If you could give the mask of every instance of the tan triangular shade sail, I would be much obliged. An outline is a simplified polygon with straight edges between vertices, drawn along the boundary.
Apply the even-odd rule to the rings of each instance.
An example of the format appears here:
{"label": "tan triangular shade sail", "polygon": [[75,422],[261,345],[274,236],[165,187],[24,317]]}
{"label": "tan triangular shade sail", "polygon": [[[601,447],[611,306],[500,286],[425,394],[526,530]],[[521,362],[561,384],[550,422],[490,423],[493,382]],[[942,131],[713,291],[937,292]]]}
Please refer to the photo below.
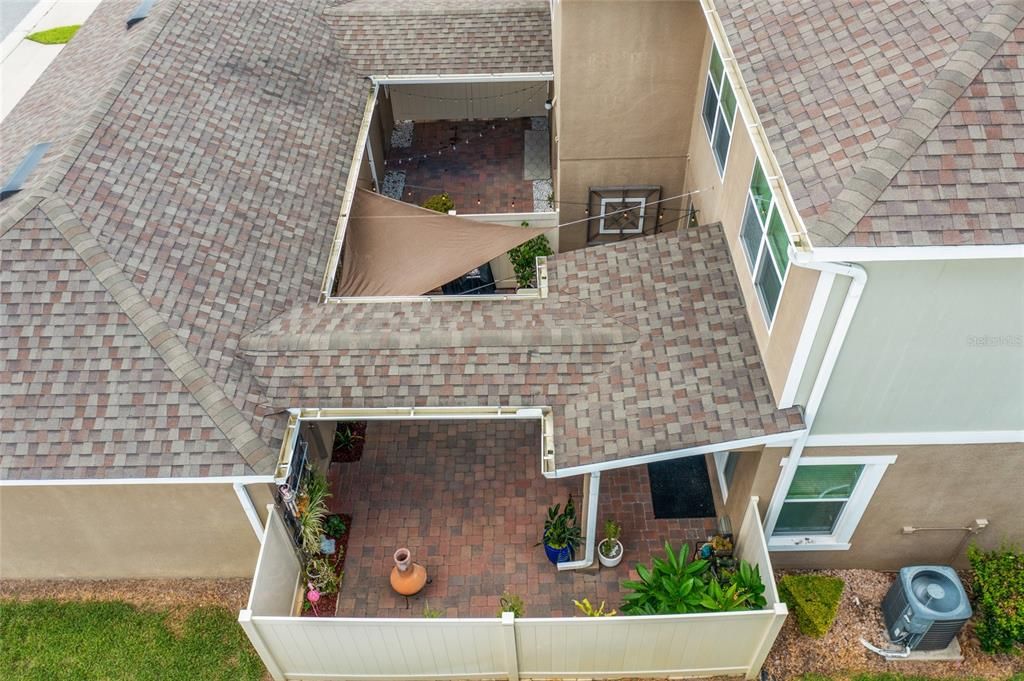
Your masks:
{"label": "tan triangular shade sail", "polygon": [[458,278],[547,230],[497,225],[440,213],[391,199],[360,188],[355,196],[347,227],[337,292],[338,296],[385,296],[422,295]]}

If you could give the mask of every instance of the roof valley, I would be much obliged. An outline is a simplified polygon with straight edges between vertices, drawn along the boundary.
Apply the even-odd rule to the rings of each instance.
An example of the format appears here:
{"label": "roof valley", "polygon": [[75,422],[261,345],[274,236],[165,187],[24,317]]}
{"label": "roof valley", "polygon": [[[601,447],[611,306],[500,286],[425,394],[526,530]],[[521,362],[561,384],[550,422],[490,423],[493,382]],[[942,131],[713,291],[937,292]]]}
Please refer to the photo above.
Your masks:
{"label": "roof valley", "polygon": [[939,124],[958,98],[963,94],[1024,18],[1024,8],[1018,0],[1005,0],[996,5],[940,70],[893,129],[868,153],[865,161],[833,201],[824,215],[809,223],[809,232],[826,245],[838,246],[850,235],[913,155]]}
{"label": "roof valley", "polygon": [[53,197],[42,199],[38,206],[73,249],[172,372],[177,377],[231,444],[255,471],[260,472],[270,468],[276,454],[270,450],[250,423],[199,363],[175,333],[130,280],[63,199]]}

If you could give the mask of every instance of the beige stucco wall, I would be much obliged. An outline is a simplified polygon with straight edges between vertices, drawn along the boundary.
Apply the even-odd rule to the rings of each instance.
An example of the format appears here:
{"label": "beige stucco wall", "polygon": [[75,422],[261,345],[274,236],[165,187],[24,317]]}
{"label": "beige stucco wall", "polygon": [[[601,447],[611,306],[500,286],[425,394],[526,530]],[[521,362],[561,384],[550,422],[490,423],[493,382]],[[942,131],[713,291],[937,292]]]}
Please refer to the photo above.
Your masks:
{"label": "beige stucco wall", "polygon": [[[772,552],[774,566],[781,568],[851,568],[896,569],[907,565],[929,563],[949,564],[955,549],[964,536],[962,532],[924,532],[906,536],[900,532],[903,526],[929,527],[966,526],[976,519],[986,518],[991,525],[975,538],[981,546],[992,548],[1005,541],[1024,545],[1024,447],[1018,444],[954,445],[807,448],[803,456],[847,456],[896,455],[897,461],[888,467],[851,540],[851,549],[844,551]],[[761,459],[750,493],[759,496],[762,515],[766,513],[780,470],[779,461],[789,453],[781,449],[767,449]],[[960,567],[966,564],[962,555],[953,564]]]}
{"label": "beige stucco wall", "polygon": [[[695,106],[690,120],[689,157],[686,169],[685,191],[698,191],[693,200],[701,223],[722,222],[748,313],[774,395],[779,399],[786,381],[795,351],[818,279],[817,271],[790,266],[774,322],[770,330],[760,305],[739,236],[756,155],[752,142],[741,115],[737,112],[724,176],[720,178],[699,106]],[[705,30],[703,50],[699,70],[701,79],[697,91],[697,102],[703,99],[712,44],[710,33]]]}
{"label": "beige stucco wall", "polygon": [[814,425],[814,433],[852,433],[987,430],[1024,430],[1024,259],[865,263],[868,281]]}
{"label": "beige stucco wall", "polygon": [[548,97],[549,83],[541,81],[522,81],[518,82],[439,83],[387,86],[395,120],[433,121],[440,120],[492,119],[507,117],[546,116],[547,112],[543,105]]}
{"label": "beige stucco wall", "polygon": [[[0,486],[0,578],[89,578],[250,577],[253,572],[258,549],[258,540],[230,484],[196,484]],[[253,502],[266,504],[269,496],[265,486],[253,487]]]}
{"label": "beige stucco wall", "polygon": [[[608,2],[588,0],[565,0],[556,4],[554,17],[558,154],[558,197],[561,222],[583,219],[590,187],[633,185],[661,185],[663,198],[682,193],[692,111],[698,106],[696,97],[704,22],[699,4],[691,0]],[[563,228],[561,243],[563,251],[585,246],[586,224]],[[678,209],[686,205],[679,200],[665,203],[665,209]],[[668,211],[666,219],[678,214]]]}

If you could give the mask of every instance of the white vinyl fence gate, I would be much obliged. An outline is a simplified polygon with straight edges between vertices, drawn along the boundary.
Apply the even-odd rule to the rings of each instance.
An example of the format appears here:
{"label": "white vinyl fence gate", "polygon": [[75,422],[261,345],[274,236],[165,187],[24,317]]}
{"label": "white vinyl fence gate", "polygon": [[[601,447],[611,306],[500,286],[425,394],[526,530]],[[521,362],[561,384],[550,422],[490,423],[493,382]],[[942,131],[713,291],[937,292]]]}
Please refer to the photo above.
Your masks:
{"label": "white vinyl fence gate", "polygon": [[275,681],[307,679],[366,680],[405,679],[489,679],[596,678],[734,675],[755,679],[788,613],[779,600],[755,499],[748,506],[736,543],[738,557],[758,565],[766,585],[767,608],[758,611],[652,616],[621,616],[605,618],[517,618],[506,612],[504,618],[471,619],[303,618],[290,616],[301,569],[278,512],[270,511],[248,608],[240,612],[240,622]]}

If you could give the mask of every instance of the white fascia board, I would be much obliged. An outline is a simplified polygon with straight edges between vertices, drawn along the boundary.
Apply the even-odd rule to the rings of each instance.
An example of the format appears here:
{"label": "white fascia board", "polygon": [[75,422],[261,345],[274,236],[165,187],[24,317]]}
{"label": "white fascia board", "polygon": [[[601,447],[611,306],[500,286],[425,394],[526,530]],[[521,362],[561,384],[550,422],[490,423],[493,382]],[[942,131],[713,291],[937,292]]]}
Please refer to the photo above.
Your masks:
{"label": "white fascia board", "polygon": [[560,468],[544,475],[550,478],[570,477],[598,471],[604,471],[699,455],[712,454],[718,451],[726,451],[758,446],[791,445],[806,434],[806,429],[718,443],[690,448],[669,451],[565,468]]}
{"label": "white fascia board", "polygon": [[383,74],[370,76],[370,80],[378,85],[457,83],[512,82],[548,82],[554,80],[554,72],[522,72],[518,73],[488,73],[466,74],[420,74],[398,75]]}
{"label": "white fascia board", "polygon": [[459,420],[509,418],[518,419],[540,419],[550,411],[550,407],[539,405],[501,405],[496,406],[462,407],[433,407],[429,406],[417,407],[349,408],[302,408],[289,411],[301,421],[387,420]]}
{"label": "white fascia board", "polygon": [[364,113],[357,136],[355,149],[343,194],[340,213],[337,221],[326,270],[323,277],[320,297],[322,302],[328,298],[333,287],[341,257],[341,252],[354,199],[363,159],[368,145],[369,130],[378,95],[379,85],[374,85],[364,109]]}
{"label": "white fascia board", "polygon": [[0,487],[51,486],[81,486],[104,485],[165,485],[188,484],[238,484],[242,485],[272,483],[275,479],[270,475],[254,475],[250,476],[175,477],[157,478],[65,479],[0,480]]}
{"label": "white fascia board", "polygon": [[813,248],[810,255],[811,261],[824,262],[869,262],[892,261],[924,261],[978,259],[1003,259],[1024,258],[1024,245],[1015,244],[1011,245],[970,245],[948,246],[864,247],[827,247]]}
{"label": "white fascia board", "polygon": [[806,447],[880,446],[947,445],[974,444],[1024,443],[1024,430],[999,430],[995,431],[941,431],[919,432],[863,433],[809,435]]}
{"label": "white fascia board", "polygon": [[822,321],[823,315],[832,290],[836,274],[828,271],[819,271],[818,279],[808,312],[805,318],[804,323],[779,402],[779,408],[785,408],[792,407],[800,384],[802,380],[814,341]]}

